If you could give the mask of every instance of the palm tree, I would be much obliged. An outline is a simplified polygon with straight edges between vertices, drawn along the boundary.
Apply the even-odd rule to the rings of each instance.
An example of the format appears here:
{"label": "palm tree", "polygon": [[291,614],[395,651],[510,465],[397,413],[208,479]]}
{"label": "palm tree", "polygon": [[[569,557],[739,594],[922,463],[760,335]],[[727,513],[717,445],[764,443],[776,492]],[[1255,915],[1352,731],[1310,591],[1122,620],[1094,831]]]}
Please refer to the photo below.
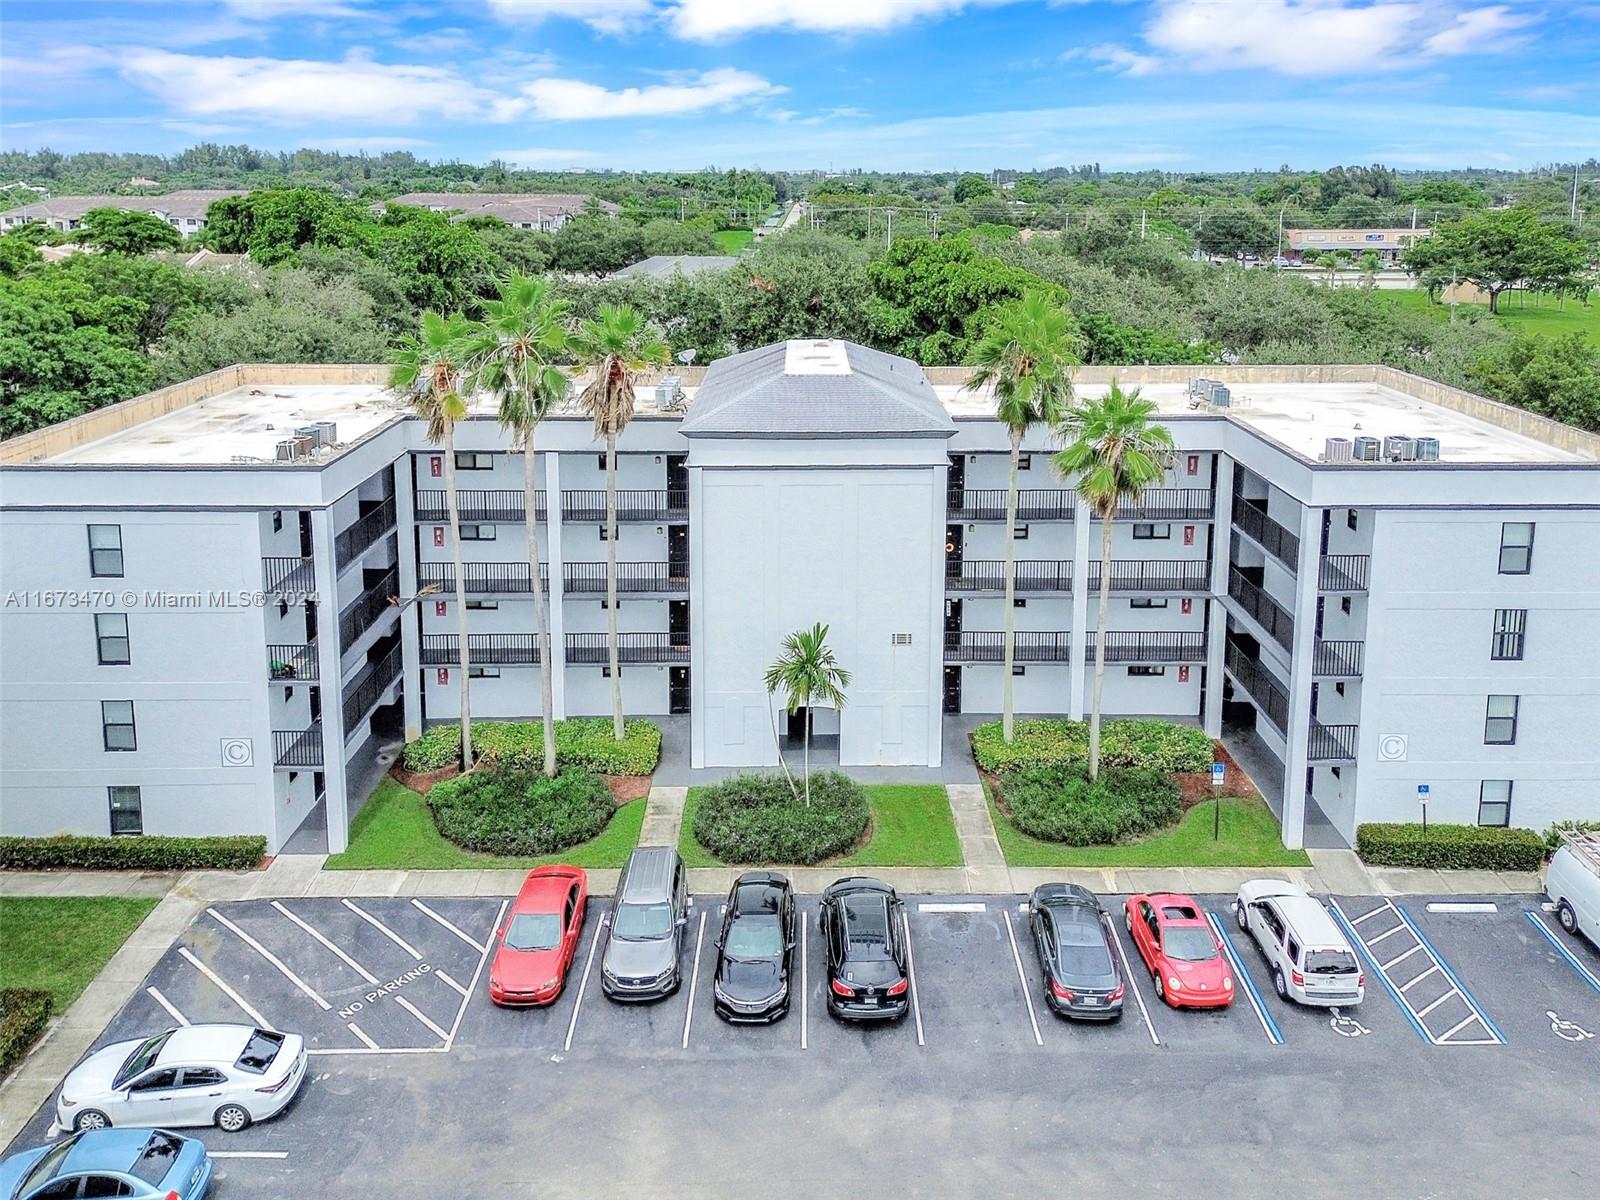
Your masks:
{"label": "palm tree", "polygon": [[625,737],[618,647],[617,588],[616,446],[619,435],[633,417],[635,398],[633,375],[650,365],[666,364],[670,359],[669,347],[654,326],[647,324],[637,310],[627,305],[601,305],[595,318],[582,323],[576,341],[583,363],[595,369],[595,377],[582,391],[579,401],[594,423],[595,437],[605,439],[607,496],[606,516],[608,641],[614,732],[617,741]]}
{"label": "palm tree", "polygon": [[446,317],[432,311],[423,311],[419,333],[406,336],[395,357],[390,376],[390,388],[410,394],[416,412],[426,423],[428,440],[442,448],[446,502],[450,529],[460,656],[460,710],[462,769],[467,772],[473,765],[470,717],[470,666],[459,518],[455,481],[454,426],[467,414],[467,403],[461,392],[467,322],[459,313]]}
{"label": "palm tree", "polygon": [[499,285],[497,298],[482,302],[483,320],[472,325],[466,344],[467,370],[473,389],[499,396],[499,421],[523,456],[527,544],[536,619],[545,775],[553,778],[557,773],[551,647],[546,595],[539,579],[541,557],[537,516],[535,464],[535,437],[539,423],[570,393],[570,378],[553,363],[568,351],[567,304],[552,296],[547,280],[515,274]]}
{"label": "palm tree", "polygon": [[1099,774],[1100,731],[1114,522],[1123,501],[1135,501],[1146,488],[1160,481],[1175,457],[1175,447],[1169,428],[1149,423],[1157,404],[1141,398],[1138,387],[1124,393],[1114,378],[1105,397],[1070,410],[1056,430],[1064,446],[1054,457],[1055,468],[1065,478],[1077,478],[1077,492],[1101,522],[1102,542],[1094,681],[1089,740],[1089,773],[1092,780]]}
{"label": "palm tree", "polygon": [[973,389],[992,384],[996,399],[996,418],[1009,430],[1010,452],[1005,540],[1002,733],[1006,743],[1014,739],[1013,667],[1015,634],[1015,533],[1018,504],[1018,476],[1021,447],[1027,431],[1035,425],[1055,426],[1072,400],[1071,368],[1079,364],[1073,348],[1072,324],[1067,312],[1038,293],[1031,293],[998,311],[975,345],[969,360],[974,369],[967,386]]}
{"label": "palm tree", "polygon": [[806,708],[803,742],[804,802],[809,806],[809,749],[811,729],[811,703],[820,700],[837,709],[843,709],[846,699],[844,691],[851,682],[850,672],[839,666],[832,650],[826,643],[828,627],[818,622],[812,628],[795,631],[785,638],[780,656],[767,670],[764,681],[770,698],[780,690],[785,693],[787,712],[794,713]]}

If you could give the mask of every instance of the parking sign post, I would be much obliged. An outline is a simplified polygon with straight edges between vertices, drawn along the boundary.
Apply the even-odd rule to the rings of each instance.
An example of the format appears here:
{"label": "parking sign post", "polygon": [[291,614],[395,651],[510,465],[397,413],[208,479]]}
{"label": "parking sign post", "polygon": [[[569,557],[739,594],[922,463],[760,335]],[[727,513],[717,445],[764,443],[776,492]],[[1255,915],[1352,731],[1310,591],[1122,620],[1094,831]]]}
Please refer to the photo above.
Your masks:
{"label": "parking sign post", "polygon": [[1430,784],[1418,783],[1417,788],[1418,801],[1421,807],[1422,827],[1424,834],[1427,828],[1427,808],[1430,791]]}
{"label": "parking sign post", "polygon": [[1226,775],[1226,768],[1223,762],[1218,761],[1212,763],[1211,772],[1211,780],[1214,792],[1214,841],[1220,841],[1220,798]]}

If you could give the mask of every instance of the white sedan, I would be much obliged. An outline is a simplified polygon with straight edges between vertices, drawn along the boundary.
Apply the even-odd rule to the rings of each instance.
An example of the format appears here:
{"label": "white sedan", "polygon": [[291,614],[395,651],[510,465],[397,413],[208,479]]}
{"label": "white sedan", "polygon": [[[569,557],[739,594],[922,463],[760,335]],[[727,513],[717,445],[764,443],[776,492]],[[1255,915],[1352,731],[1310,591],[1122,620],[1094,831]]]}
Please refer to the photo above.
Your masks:
{"label": "white sedan", "polygon": [[144,1040],[115,1043],[92,1054],[65,1077],[56,1105],[56,1122],[62,1129],[89,1130],[118,1126],[170,1128],[213,1124],[230,1134],[281,1112],[293,1098],[306,1077],[306,1058],[303,1037],[243,1025],[205,1024],[172,1029]]}

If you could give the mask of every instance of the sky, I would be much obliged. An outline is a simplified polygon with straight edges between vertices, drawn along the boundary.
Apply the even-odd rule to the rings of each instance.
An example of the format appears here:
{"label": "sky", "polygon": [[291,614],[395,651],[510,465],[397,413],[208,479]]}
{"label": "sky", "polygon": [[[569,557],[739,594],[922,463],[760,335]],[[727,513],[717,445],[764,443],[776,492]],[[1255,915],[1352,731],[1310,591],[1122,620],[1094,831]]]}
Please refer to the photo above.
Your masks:
{"label": "sky", "polygon": [[1600,3],[1571,0],[434,0],[4,0],[0,10],[0,143],[4,148],[171,152],[201,141],[348,151],[410,150],[420,156],[545,168],[986,170],[1100,163],[1104,169],[1229,170],[1381,162],[1398,168],[1523,167],[1600,155]]}

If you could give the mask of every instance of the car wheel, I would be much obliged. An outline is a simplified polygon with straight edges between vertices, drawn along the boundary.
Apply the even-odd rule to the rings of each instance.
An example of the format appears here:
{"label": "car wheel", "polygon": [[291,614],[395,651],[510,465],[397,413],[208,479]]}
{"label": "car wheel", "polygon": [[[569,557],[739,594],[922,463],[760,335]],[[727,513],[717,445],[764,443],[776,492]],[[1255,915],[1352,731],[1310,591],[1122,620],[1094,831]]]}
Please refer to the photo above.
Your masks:
{"label": "car wheel", "polygon": [[1245,906],[1241,903],[1236,903],[1236,918],[1239,929],[1243,932],[1249,933],[1249,924],[1247,912]]}
{"label": "car wheel", "polygon": [[1154,989],[1157,999],[1165,1002],[1166,998],[1165,987],[1164,981],[1159,971],[1153,971],[1152,975],[1154,983]]}
{"label": "car wheel", "polygon": [[1133,919],[1131,910],[1124,908],[1124,921],[1127,932],[1131,935],[1133,931]]}
{"label": "car wheel", "polygon": [[111,1124],[106,1114],[98,1109],[87,1109],[77,1115],[73,1124],[73,1128],[78,1131],[89,1131],[109,1128]]}
{"label": "car wheel", "polygon": [[1563,930],[1570,935],[1576,935],[1580,929],[1575,911],[1567,901],[1563,900],[1557,906],[1557,919]]}
{"label": "car wheel", "polygon": [[1281,967],[1274,969],[1274,987],[1280,999],[1287,1000],[1290,998],[1287,982]]}
{"label": "car wheel", "polygon": [[214,1115],[214,1122],[217,1127],[227,1133],[239,1133],[251,1124],[251,1116],[243,1106],[236,1104],[226,1104],[218,1109]]}

